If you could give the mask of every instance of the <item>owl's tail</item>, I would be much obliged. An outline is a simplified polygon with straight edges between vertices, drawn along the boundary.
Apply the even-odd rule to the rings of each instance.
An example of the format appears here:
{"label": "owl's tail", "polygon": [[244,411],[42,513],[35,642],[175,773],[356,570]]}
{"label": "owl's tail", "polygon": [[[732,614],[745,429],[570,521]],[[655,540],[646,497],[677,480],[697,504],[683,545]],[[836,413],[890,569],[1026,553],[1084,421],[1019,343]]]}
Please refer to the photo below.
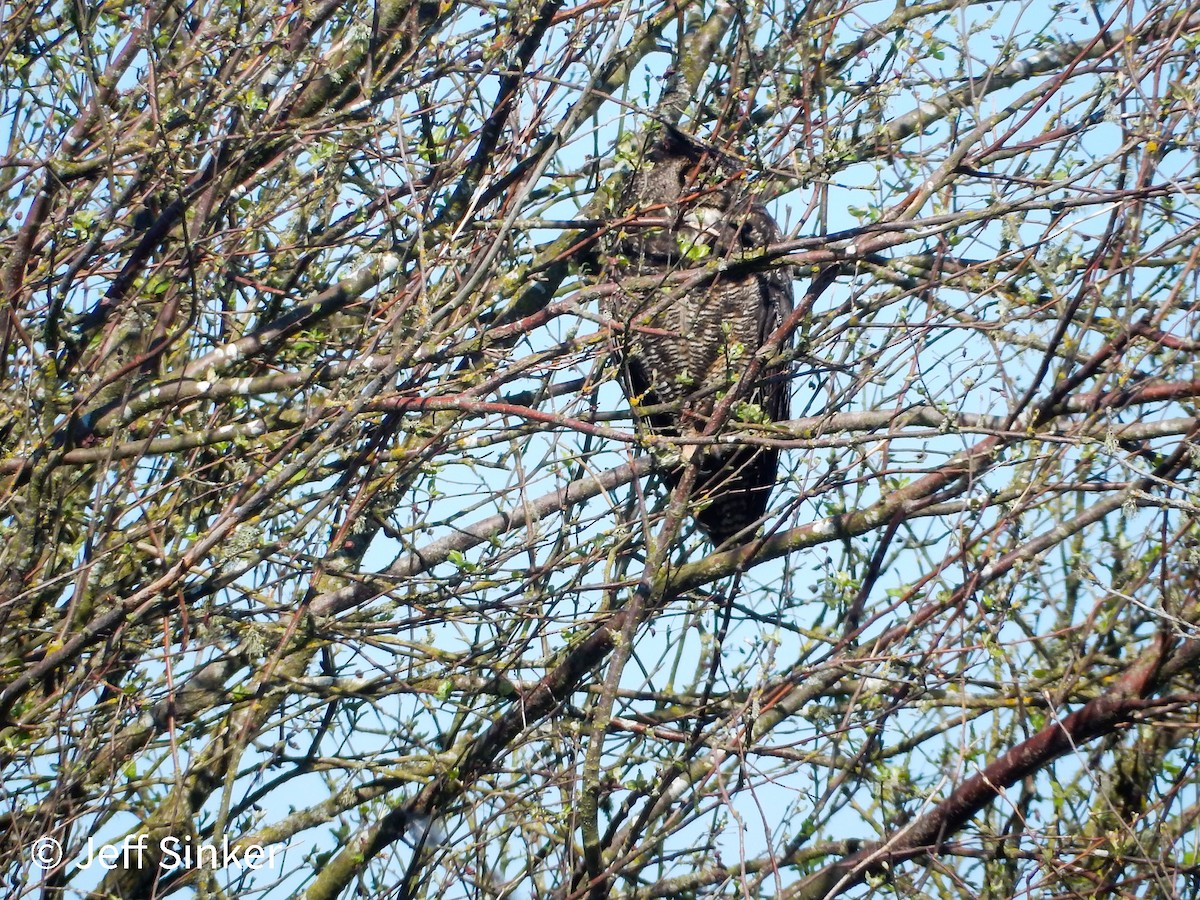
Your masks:
{"label": "owl's tail", "polygon": [[[714,546],[718,547],[739,535],[741,542],[751,538],[764,517],[777,477],[779,450],[754,445],[733,448],[722,447],[707,450],[700,459],[693,499],[698,506],[696,522]],[[676,472],[668,479],[672,486],[677,483],[680,473]]]}

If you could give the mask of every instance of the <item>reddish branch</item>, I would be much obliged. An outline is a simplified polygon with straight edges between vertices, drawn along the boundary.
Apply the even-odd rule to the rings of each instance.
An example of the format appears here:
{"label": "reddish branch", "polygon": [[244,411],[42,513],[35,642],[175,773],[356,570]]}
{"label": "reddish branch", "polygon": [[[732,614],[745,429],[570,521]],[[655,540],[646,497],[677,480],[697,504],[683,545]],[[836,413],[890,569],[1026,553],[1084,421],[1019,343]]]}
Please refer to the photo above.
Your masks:
{"label": "reddish branch", "polygon": [[1137,721],[1140,712],[1159,703],[1150,697],[1167,685],[1171,677],[1200,663],[1200,640],[1187,640],[1172,649],[1172,638],[1161,632],[1156,642],[1122,675],[1108,692],[1017,745],[963,783],[936,807],[885,841],[875,843],[809,876],[783,896],[800,900],[816,900],[837,896],[872,876],[885,874],[893,864],[936,853],[945,841],[1009,787],[1093,739],[1122,730]]}

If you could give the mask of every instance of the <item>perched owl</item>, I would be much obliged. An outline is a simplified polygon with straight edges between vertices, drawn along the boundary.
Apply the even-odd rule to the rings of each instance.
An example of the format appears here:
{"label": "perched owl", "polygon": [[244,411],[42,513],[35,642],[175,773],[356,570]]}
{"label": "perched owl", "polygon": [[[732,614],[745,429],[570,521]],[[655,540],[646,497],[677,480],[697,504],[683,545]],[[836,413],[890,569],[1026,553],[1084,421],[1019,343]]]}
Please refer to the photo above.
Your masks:
{"label": "perched owl", "polygon": [[[702,286],[681,291],[678,283],[617,291],[606,302],[605,313],[624,327],[614,333],[613,343],[625,392],[634,408],[676,403],[679,410],[649,415],[649,426],[661,434],[684,436],[701,432],[719,396],[736,384],[757,351],[793,308],[792,278],[789,269],[734,275],[723,274]],[[618,202],[621,223],[613,228],[607,248],[617,276],[647,276],[700,267],[716,258],[732,259],[780,240],[780,229],[763,207],[723,173],[718,162],[683,134],[670,128],[649,150],[641,166],[625,180]],[[695,452],[702,453],[693,500],[699,504],[698,523],[715,546],[754,525],[764,514],[777,476],[778,450],[751,446],[691,447],[682,448],[685,461]],[[786,365],[765,368],[738,411],[769,422],[788,418],[789,384]],[[673,485],[680,478],[678,469],[667,477]]]}

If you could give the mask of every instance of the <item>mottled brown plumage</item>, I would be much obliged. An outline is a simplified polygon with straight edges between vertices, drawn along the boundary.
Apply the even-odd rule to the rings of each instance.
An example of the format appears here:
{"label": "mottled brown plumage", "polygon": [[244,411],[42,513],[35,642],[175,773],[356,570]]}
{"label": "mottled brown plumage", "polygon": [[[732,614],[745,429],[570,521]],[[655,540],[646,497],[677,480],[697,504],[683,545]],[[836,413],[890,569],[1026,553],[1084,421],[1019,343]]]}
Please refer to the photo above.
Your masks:
{"label": "mottled brown plumage", "polygon": [[[680,290],[679,283],[618,291],[606,303],[605,312],[624,328],[614,334],[614,349],[621,365],[621,382],[635,408],[676,403],[679,410],[649,415],[649,424],[658,433],[683,436],[701,433],[719,395],[736,384],[756,352],[793,308],[792,274],[786,268],[735,276],[724,273],[702,287]],[[670,130],[649,149],[645,160],[626,181],[618,202],[623,223],[615,227],[608,246],[618,276],[662,275],[700,266],[714,259],[732,259],[780,240],[780,230],[771,216],[698,145],[677,131]],[[757,523],[763,516],[777,476],[778,450],[742,445],[683,449],[684,459],[699,451],[699,472],[693,497],[701,505],[696,520],[716,546]],[[757,406],[768,421],[786,420],[789,412],[787,366],[768,367],[743,399]],[[672,484],[678,482],[678,468],[668,476]]]}

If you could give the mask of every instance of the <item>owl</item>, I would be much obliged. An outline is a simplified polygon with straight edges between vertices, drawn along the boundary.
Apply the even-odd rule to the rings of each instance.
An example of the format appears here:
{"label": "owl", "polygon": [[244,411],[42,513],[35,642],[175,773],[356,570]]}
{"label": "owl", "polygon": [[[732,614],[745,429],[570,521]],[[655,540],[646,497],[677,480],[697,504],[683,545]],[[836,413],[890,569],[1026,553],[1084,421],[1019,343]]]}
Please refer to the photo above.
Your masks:
{"label": "owl", "polygon": [[[619,216],[610,233],[607,247],[618,288],[605,302],[604,312],[620,326],[613,331],[613,353],[619,364],[620,382],[634,410],[665,404],[675,408],[646,415],[650,429],[663,435],[684,437],[702,432],[718,398],[736,384],[759,349],[793,309],[792,271],[781,269],[732,275],[724,272],[699,287],[681,289],[679,282],[623,289],[622,276],[652,276],[701,267],[715,259],[733,259],[781,240],[780,228],[765,209],[723,171],[719,162],[683,133],[670,128],[648,149],[644,161],[624,182],[617,198]],[[698,476],[693,494],[698,525],[716,547],[736,536],[749,537],[764,514],[777,476],[778,450],[755,445],[683,446],[685,462],[698,453]],[[755,421],[785,420],[789,413],[789,372],[785,363],[765,368],[736,410]],[[666,475],[671,486],[679,481],[679,466]]]}

